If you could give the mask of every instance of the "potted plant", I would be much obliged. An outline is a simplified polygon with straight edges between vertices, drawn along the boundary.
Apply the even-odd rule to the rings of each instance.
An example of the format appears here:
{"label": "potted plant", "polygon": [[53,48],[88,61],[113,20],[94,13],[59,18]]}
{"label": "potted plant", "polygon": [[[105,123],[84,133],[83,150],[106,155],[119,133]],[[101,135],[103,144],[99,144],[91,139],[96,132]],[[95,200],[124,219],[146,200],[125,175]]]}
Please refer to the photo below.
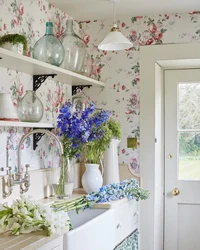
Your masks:
{"label": "potted plant", "polygon": [[7,34],[1,37],[0,38],[0,47],[16,52],[20,54],[24,54],[27,50],[27,40],[25,36],[24,35],[16,34]]}

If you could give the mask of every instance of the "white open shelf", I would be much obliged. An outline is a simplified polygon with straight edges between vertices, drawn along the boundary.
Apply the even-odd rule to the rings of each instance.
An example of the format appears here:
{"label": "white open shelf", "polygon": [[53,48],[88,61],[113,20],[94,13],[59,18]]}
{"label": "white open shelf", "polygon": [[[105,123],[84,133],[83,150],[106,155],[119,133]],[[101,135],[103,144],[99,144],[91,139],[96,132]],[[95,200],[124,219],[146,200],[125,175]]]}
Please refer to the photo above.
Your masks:
{"label": "white open shelf", "polygon": [[54,126],[52,124],[48,123],[37,123],[25,122],[9,121],[0,121],[0,127],[26,127],[41,128],[53,128]]}
{"label": "white open shelf", "polygon": [[26,73],[32,75],[55,74],[57,74],[57,75],[54,79],[63,83],[67,83],[67,84],[76,86],[77,85],[87,85],[100,86],[104,87],[106,83],[103,83],[94,79],[66,70],[62,68],[51,65],[32,58],[18,54],[14,52],[1,48],[0,49],[0,57],[2,58],[0,61],[0,67],[6,68]]}

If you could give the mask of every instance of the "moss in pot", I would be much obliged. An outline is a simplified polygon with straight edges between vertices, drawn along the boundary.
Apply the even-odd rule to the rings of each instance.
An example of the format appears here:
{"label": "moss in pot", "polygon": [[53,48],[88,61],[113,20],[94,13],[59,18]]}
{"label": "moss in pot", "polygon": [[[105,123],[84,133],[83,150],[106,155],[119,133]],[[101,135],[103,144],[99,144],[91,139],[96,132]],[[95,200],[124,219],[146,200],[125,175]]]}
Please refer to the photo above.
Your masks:
{"label": "moss in pot", "polygon": [[22,54],[27,51],[27,40],[25,36],[24,35],[16,34],[7,34],[1,37],[0,38],[0,47],[17,52],[17,53]]}

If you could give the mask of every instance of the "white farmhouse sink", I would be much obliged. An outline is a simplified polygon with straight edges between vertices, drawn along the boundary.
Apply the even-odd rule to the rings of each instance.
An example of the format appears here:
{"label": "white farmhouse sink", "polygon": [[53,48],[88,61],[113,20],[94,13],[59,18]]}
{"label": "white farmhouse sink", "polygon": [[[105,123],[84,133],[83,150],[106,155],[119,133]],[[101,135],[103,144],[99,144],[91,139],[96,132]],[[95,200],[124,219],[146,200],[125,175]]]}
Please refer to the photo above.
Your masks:
{"label": "white farmhouse sink", "polygon": [[64,235],[64,250],[110,250],[114,249],[115,242],[114,231],[114,215],[113,210],[109,209],[88,209],[84,211],[80,211],[76,215],[76,211],[72,211],[68,212],[70,218],[73,226],[73,230]]}

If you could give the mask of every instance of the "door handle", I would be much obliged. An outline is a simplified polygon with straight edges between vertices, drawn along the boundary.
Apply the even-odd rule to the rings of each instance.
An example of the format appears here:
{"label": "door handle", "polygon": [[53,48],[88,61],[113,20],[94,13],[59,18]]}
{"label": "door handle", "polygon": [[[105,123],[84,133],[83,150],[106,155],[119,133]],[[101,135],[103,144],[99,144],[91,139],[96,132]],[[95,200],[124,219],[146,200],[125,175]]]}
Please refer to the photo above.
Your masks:
{"label": "door handle", "polygon": [[174,196],[178,196],[180,194],[180,190],[178,188],[174,188],[172,191],[172,195]]}

